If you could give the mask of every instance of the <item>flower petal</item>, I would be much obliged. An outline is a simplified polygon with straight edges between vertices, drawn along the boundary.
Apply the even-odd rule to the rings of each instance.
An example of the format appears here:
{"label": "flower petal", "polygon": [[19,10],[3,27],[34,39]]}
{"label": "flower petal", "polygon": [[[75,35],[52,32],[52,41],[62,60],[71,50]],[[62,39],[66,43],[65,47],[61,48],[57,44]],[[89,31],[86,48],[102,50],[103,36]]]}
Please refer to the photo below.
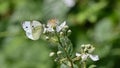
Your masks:
{"label": "flower petal", "polygon": [[79,57],[82,55],[80,53],[76,53],[76,56]]}
{"label": "flower petal", "polygon": [[44,27],[44,29],[43,33],[50,32],[54,32],[54,29],[49,27],[48,28]]}
{"label": "flower petal", "polygon": [[55,30],[52,28],[47,28],[47,31],[52,32]]}
{"label": "flower petal", "polygon": [[58,32],[66,25],[66,21],[65,21],[59,26],[57,26],[56,31]]}
{"label": "flower petal", "polygon": [[98,55],[91,55],[90,53],[89,57],[94,61],[98,61],[99,59]]}
{"label": "flower petal", "polygon": [[82,61],[88,60],[87,59],[89,55],[90,54],[82,54],[81,59],[82,57]]}

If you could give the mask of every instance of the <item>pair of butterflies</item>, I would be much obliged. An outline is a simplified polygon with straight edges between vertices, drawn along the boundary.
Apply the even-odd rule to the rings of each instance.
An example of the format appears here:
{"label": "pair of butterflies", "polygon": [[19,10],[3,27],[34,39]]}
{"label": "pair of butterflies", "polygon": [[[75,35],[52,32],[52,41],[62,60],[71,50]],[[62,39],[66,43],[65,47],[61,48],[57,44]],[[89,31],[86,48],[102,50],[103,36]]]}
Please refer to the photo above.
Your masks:
{"label": "pair of butterflies", "polygon": [[26,33],[26,35],[29,39],[34,40],[38,40],[43,31],[43,25],[38,21],[24,21],[22,24],[22,26],[24,30]]}

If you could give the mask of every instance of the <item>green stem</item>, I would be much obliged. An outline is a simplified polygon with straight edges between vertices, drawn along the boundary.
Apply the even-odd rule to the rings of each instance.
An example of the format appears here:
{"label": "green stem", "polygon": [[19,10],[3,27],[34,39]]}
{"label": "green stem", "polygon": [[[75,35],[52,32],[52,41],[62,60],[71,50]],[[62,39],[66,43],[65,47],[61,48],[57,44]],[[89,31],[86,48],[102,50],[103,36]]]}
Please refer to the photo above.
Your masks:
{"label": "green stem", "polygon": [[81,65],[82,67],[80,68],[86,68],[86,62],[85,61],[81,63],[83,64]]}
{"label": "green stem", "polygon": [[73,68],[73,62],[71,58],[70,59],[69,55],[66,50],[62,44],[62,43],[59,36],[58,36],[56,31],[56,35],[58,39],[58,41],[60,45],[63,49],[65,53],[67,58],[71,65],[70,64],[70,68]]}

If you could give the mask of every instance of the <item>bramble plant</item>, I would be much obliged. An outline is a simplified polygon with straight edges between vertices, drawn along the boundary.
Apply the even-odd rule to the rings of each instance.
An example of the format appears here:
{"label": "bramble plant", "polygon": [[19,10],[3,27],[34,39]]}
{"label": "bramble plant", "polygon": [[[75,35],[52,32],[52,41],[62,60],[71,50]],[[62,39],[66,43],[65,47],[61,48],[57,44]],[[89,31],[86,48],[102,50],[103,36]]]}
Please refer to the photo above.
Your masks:
{"label": "bramble plant", "polygon": [[[64,22],[60,24],[60,22],[59,21],[55,19],[51,19],[51,21],[50,19],[46,25],[44,24],[39,23],[41,22],[35,21],[27,21],[23,22],[23,28],[26,32],[27,37],[32,40],[36,40],[39,39],[40,35],[41,37],[42,38],[51,43],[55,46],[52,47],[55,47],[55,50],[54,50],[48,55],[54,59],[54,61],[60,64],[60,68],[77,68],[81,67],[82,68],[86,68],[86,62],[88,59],[89,58],[93,60],[94,61],[100,60],[99,59],[98,55],[92,55],[93,50],[94,52],[95,47],[93,47],[93,46],[89,44],[83,45],[81,45],[81,47],[78,53],[77,51],[75,55],[73,52],[73,47],[71,42],[69,38],[68,37],[71,33],[72,31],[70,30],[68,25],[66,25],[66,21],[64,21]],[[75,62],[78,62],[79,60],[79,64],[75,64]]]}

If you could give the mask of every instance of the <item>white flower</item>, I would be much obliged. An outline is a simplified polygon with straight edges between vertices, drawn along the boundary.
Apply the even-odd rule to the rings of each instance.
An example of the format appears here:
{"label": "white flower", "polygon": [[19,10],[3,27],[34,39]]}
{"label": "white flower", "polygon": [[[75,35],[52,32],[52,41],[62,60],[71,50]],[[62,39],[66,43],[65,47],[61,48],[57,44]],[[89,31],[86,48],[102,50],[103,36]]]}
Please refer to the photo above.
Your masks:
{"label": "white flower", "polygon": [[83,54],[77,53],[76,54],[77,57],[81,57],[82,59],[82,61],[88,60],[86,59],[89,58],[93,60],[94,61],[98,61],[99,59],[98,55],[87,54]]}
{"label": "white flower", "polygon": [[66,22],[65,20],[62,24],[58,25],[57,24],[56,31],[59,32],[66,26]]}
{"label": "white flower", "polygon": [[51,22],[53,21],[49,22],[48,21],[47,28],[44,24],[43,26],[44,30],[43,33],[50,32],[55,32],[53,31],[59,32],[63,29],[65,29],[69,27],[66,25],[66,21],[65,21],[59,25],[57,24],[59,23],[54,21],[54,23]]}
{"label": "white flower", "polygon": [[49,32],[53,32],[54,31],[53,27],[52,27],[49,25],[48,24],[46,28],[44,24],[43,26],[44,30],[43,33]]}

